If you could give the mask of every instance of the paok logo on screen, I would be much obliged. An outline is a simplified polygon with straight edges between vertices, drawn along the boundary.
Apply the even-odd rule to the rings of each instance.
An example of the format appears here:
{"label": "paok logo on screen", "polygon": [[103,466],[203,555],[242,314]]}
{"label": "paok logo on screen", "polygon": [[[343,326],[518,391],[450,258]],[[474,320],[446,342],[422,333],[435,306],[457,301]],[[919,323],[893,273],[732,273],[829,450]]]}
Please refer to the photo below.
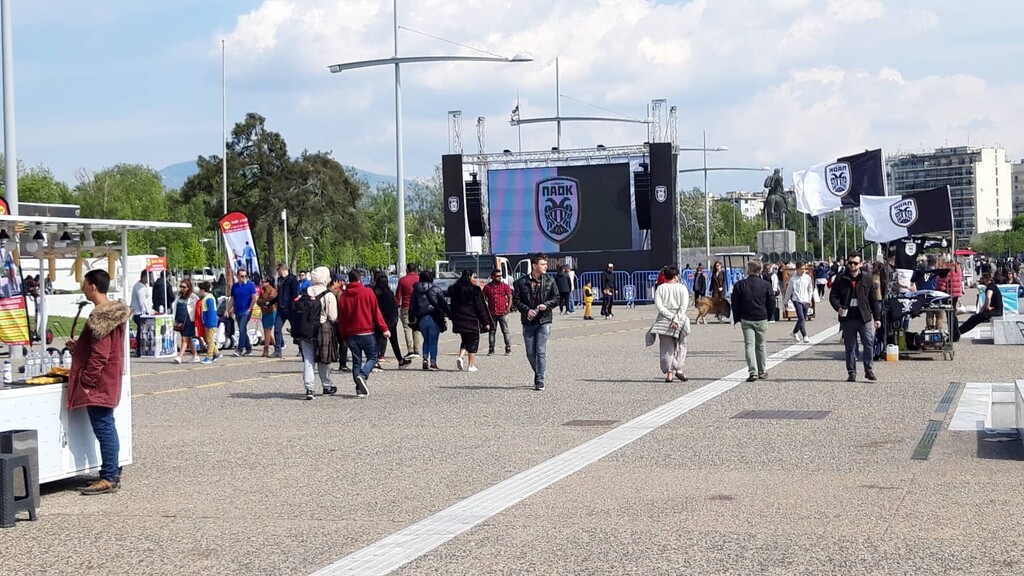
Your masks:
{"label": "paok logo on screen", "polygon": [[564,177],[554,177],[539,181],[536,185],[535,200],[538,226],[545,236],[556,243],[562,243],[569,239],[578,229],[580,220],[580,196],[579,183],[576,179]]}

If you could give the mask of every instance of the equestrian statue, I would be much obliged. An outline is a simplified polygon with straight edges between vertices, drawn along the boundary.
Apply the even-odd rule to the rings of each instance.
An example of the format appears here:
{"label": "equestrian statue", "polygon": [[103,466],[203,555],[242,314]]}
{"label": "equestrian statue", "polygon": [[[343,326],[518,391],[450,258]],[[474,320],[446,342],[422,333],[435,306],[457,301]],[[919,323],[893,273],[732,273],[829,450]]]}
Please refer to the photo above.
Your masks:
{"label": "equestrian statue", "polygon": [[776,228],[780,229],[784,229],[784,218],[790,207],[790,200],[784,188],[784,184],[780,169],[776,168],[773,173],[765,179],[764,186],[767,190],[767,195],[765,201],[765,211],[768,229]]}

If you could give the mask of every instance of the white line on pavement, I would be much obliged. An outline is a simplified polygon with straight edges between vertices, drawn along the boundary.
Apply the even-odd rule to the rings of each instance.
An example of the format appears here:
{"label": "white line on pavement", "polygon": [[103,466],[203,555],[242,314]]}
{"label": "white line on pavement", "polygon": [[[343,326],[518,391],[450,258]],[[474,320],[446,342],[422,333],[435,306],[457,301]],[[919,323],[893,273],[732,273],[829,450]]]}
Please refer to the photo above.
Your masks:
{"label": "white line on pavement", "polygon": [[[314,576],[387,574],[410,562],[515,504],[644,436],[654,430],[710,400],[727,392],[745,381],[748,370],[744,368],[682,396],[511,478],[489,488],[340,560],[316,572]],[[838,333],[840,326],[834,325],[811,337],[811,342],[792,345],[770,356],[767,365],[769,369]]]}

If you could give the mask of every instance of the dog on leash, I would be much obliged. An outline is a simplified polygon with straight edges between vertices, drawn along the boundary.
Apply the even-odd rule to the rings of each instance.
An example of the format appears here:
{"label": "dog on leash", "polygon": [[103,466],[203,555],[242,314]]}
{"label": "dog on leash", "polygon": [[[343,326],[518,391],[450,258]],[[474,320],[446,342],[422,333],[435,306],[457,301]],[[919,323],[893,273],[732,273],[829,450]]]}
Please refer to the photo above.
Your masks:
{"label": "dog on leash", "polygon": [[729,301],[724,298],[712,298],[704,296],[697,299],[696,306],[698,313],[695,323],[702,324],[708,324],[706,317],[709,313],[714,315],[720,322],[724,322],[724,319],[731,317],[731,307]]}

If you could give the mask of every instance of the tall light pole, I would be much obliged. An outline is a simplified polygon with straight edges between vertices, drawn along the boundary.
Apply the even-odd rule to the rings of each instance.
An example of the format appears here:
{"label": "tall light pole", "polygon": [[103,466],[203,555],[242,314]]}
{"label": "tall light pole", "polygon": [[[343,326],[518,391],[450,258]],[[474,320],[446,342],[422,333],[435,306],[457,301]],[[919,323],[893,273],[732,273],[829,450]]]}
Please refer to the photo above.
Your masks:
{"label": "tall light pole", "polygon": [[312,237],[304,236],[303,238],[308,244],[310,256],[310,269],[312,270],[315,266],[315,251],[314,246],[312,242]]}
{"label": "tall light pole", "polygon": [[398,57],[398,31],[397,0],[393,0],[394,14],[394,56],[390,58],[337,64],[329,66],[330,72],[335,73],[353,69],[386,65],[393,65],[395,73],[395,124],[396,128],[397,224],[398,245],[397,249],[398,269],[403,270],[406,264],[405,213],[404,171],[401,86],[401,64],[406,63],[461,61],[496,62],[500,63],[529,62],[533,60],[528,54],[518,54],[511,58],[487,56],[432,56]]}
{"label": "tall light pole", "polygon": [[284,238],[284,261],[286,267],[290,267],[289,261],[288,242],[288,229],[287,210],[282,208],[281,214],[281,218],[283,222]]}
{"label": "tall light pole", "polygon": [[707,173],[711,171],[771,171],[771,167],[707,167],[707,151],[714,151],[727,150],[728,148],[723,146],[711,149],[708,149],[706,145],[706,131],[702,131],[704,145],[702,149],[704,159],[702,168],[684,169],[677,171],[680,173],[686,173],[703,172],[704,186],[705,237],[706,243],[705,266],[710,269],[711,263],[711,246],[710,223],[710,199],[707,189]]}
{"label": "tall light pole", "polygon": [[2,35],[2,79],[4,134],[5,174],[4,182],[6,199],[8,203],[11,215],[19,215],[18,177],[15,129],[14,81],[13,74],[13,44],[10,8],[11,0],[0,0],[0,28]]}

